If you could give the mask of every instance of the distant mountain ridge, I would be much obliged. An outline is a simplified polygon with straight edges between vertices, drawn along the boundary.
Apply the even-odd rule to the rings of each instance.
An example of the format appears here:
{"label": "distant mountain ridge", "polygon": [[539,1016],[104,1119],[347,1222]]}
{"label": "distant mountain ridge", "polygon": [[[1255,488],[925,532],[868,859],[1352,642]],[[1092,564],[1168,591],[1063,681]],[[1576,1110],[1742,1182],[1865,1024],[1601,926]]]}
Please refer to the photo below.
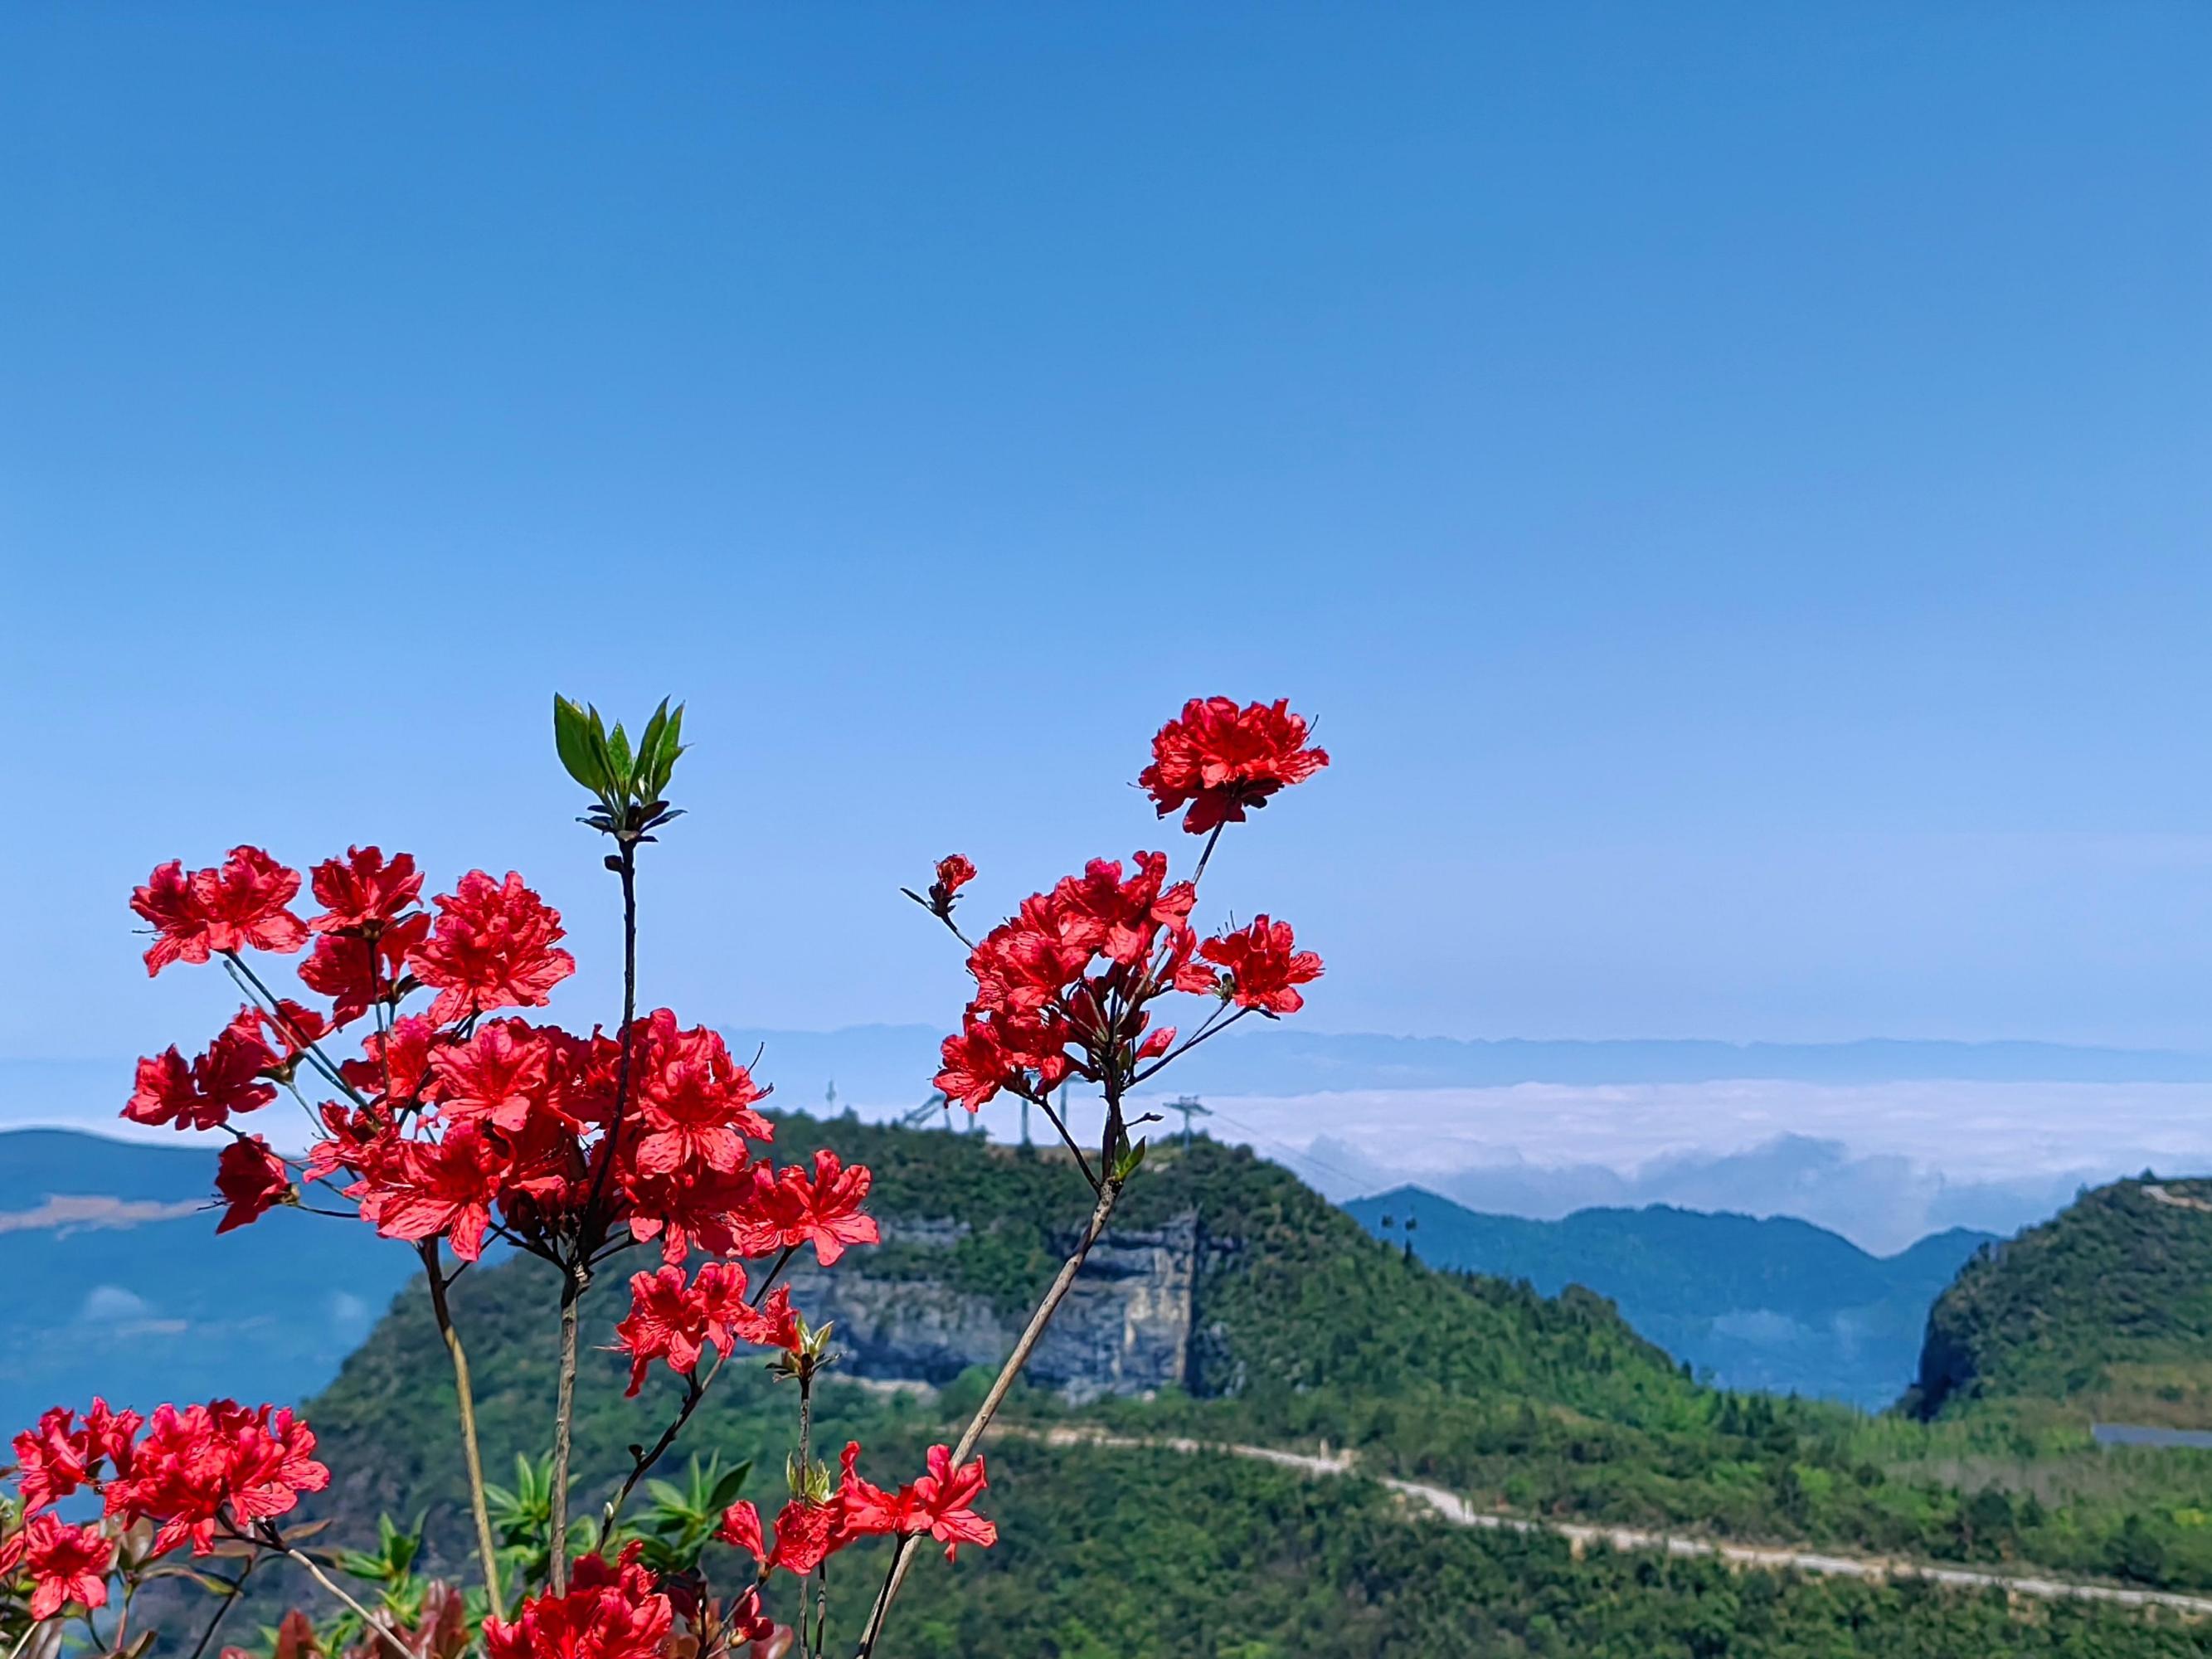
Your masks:
{"label": "distant mountain ridge", "polygon": [[[1223,1093],[1296,1093],[1339,1090],[1506,1086],[1527,1082],[1571,1085],[1693,1083],[1750,1079],[1835,1084],[1942,1080],[2114,1083],[2212,1081],[2212,1054],[2017,1042],[1983,1042],[1875,1039],[1832,1043],[1741,1043],[1701,1039],[1608,1040],[1462,1039],[1300,1030],[1286,1025],[1261,1034],[1233,1030],[1176,1063],[1176,1088]],[[725,1027],[734,1051],[763,1054],[762,1067],[795,1109],[811,1109],[834,1081],[841,1099],[881,1104],[927,1097],[944,1032],[926,1025],[877,1024],[817,1033]]]}
{"label": "distant mountain ridge", "polygon": [[1895,1255],[1876,1256],[1835,1233],[1794,1218],[1708,1212],[1661,1205],[1638,1208],[1589,1208],[1549,1222],[1475,1212],[1421,1188],[1404,1187],[1345,1205],[1376,1237],[1406,1242],[1430,1265],[1526,1280],[1545,1296],[1577,1283],[1611,1299],[1638,1333],[1723,1387],[1823,1396],[1876,1409],[1893,1401],[1914,1370],[1929,1305],[1965,1261],[1994,1236],[1960,1227],[1929,1236]]}

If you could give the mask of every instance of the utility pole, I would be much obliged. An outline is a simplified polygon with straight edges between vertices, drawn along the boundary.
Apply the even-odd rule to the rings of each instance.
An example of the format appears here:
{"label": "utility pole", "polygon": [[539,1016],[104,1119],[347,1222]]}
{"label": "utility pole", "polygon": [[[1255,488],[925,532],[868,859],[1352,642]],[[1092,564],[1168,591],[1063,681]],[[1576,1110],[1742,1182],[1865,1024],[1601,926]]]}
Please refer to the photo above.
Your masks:
{"label": "utility pole", "polygon": [[1168,1109],[1180,1112],[1182,1117],[1182,1141],[1183,1148],[1187,1152],[1190,1146],[1192,1137],[1192,1121],[1194,1116],[1212,1115],[1211,1112],[1195,1096],[1185,1095],[1168,1103]]}

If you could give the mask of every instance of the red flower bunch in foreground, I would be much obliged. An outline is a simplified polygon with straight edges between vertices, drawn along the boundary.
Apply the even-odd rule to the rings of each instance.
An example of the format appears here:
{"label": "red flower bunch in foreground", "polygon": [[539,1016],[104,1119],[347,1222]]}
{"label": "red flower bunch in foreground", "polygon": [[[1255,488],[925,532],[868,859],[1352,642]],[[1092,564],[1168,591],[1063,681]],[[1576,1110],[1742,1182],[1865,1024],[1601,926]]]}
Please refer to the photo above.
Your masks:
{"label": "red flower bunch in foreground", "polygon": [[631,1356],[632,1368],[627,1395],[637,1395],[653,1359],[663,1358],[678,1374],[690,1376],[708,1347],[726,1359],[739,1340],[755,1346],[785,1348],[796,1346],[787,1289],[777,1287],[757,1310],[746,1298],[747,1275],[738,1263],[709,1261],[689,1282],[681,1266],[664,1266],[654,1273],[639,1273],[631,1277],[632,1304],[629,1315],[616,1326],[618,1349]]}
{"label": "red flower bunch in foreground", "polygon": [[525,1601],[514,1622],[488,1620],[484,1632],[488,1659],[660,1659],[673,1621],[673,1605],[636,1559],[640,1547],[635,1543],[612,1565],[596,1553],[579,1559],[565,1595],[544,1595]]}
{"label": "red flower bunch in foreground", "polygon": [[[694,1249],[753,1255],[811,1243],[824,1263],[878,1234],[861,1208],[870,1176],[823,1153],[811,1170],[758,1163],[749,1144],[774,1133],[757,1107],[767,1092],[708,1027],[685,1028],[665,1008],[642,1015],[624,1033],[579,1036],[500,1012],[540,1006],[574,969],[559,915],[513,872],[501,879],[476,870],[420,909],[422,880],[410,855],[358,846],[314,867],[307,884],[325,909],[303,922],[283,907],[301,889],[301,877],[256,848],[240,848],[223,867],[186,875],[175,862],[161,867],[132,902],[157,933],[149,963],[226,956],[258,987],[240,953],[256,943],[288,950],[315,939],[301,981],[331,1000],[327,1008],[276,995],[242,1011],[195,1060],[174,1048],[143,1060],[125,1116],[182,1128],[220,1128],[311,1080],[339,1091],[314,1109],[319,1138],[301,1170],[308,1182],[331,1182],[383,1236],[414,1243],[442,1237],[462,1260],[476,1260],[493,1231],[550,1258],[580,1238],[658,1240],[672,1263]],[[294,1199],[289,1170],[259,1136],[228,1147],[216,1174],[227,1231]],[[322,1041],[376,1010],[381,1017],[352,1057],[330,1060]],[[419,991],[435,994],[418,1012],[404,1006]]]}
{"label": "red flower bunch in foreground", "polygon": [[782,1571],[804,1577],[830,1555],[862,1538],[879,1535],[930,1536],[945,1544],[949,1560],[962,1543],[988,1548],[998,1539],[995,1525],[975,1512],[972,1504],[988,1486],[981,1457],[956,1469],[948,1446],[932,1446],[927,1455],[927,1473],[892,1493],[864,1480],[856,1471],[860,1446],[849,1441],[841,1455],[841,1481],[824,1498],[793,1498],[777,1516],[772,1540],[766,1535],[757,1508],[748,1501],[732,1504],[723,1513],[716,1537],[751,1554],[766,1572]]}
{"label": "red flower bunch in foreground", "polygon": [[[23,1524],[0,1544],[0,1571],[27,1576],[32,1583],[31,1617],[49,1619],[68,1603],[98,1608],[107,1601],[106,1577],[117,1561],[112,1531],[150,1522],[156,1528],[140,1564],[189,1541],[196,1555],[211,1551],[219,1532],[240,1536],[295,1507],[300,1493],[322,1490],[329,1470],[313,1457],[316,1437],[289,1410],[264,1405],[250,1410],[226,1399],[184,1408],[163,1404],[149,1420],[96,1399],[81,1421],[75,1410],[56,1406],[13,1440]],[[110,1530],[64,1523],[52,1512],[54,1505],[82,1488],[100,1494]]]}
{"label": "red flower bunch in foreground", "polygon": [[[228,1135],[213,1174],[226,1233],[283,1207],[338,1209],[418,1250],[453,1364],[491,1659],[710,1659],[792,1635],[766,1618],[761,1599],[773,1573],[811,1577],[812,1650],[821,1647],[828,1556],[871,1536],[896,1540],[862,1646],[872,1652],[917,1540],[989,1547],[998,1533],[975,1507],[988,1483],[975,1449],[1029,1350],[1018,1348],[954,1447],[933,1446],[923,1474],[890,1491],[862,1478],[852,1443],[835,1474],[810,1456],[815,1382],[839,1357],[775,1280],[807,1248],[824,1267],[878,1237],[869,1170],[825,1147],[787,1167],[773,1163],[766,1089],[714,1030],[638,1005],[635,951],[625,951],[622,1019],[574,1031],[532,1017],[575,970],[560,914],[517,874],[472,870],[432,896],[413,856],[359,844],[302,873],[252,845],[198,871],[166,861],[131,898],[150,932],[147,969],[221,959],[249,1000],[195,1056],[175,1046],[139,1061],[126,1117]],[[963,941],[975,988],[958,1031],[944,1042],[939,1087],[973,1112],[1004,1090],[1044,1106],[1097,1202],[1030,1322],[1047,1325],[1141,1160],[1124,1101],[1171,1060],[1242,1018],[1294,1013],[1322,967],[1271,914],[1203,939],[1191,919],[1220,831],[1328,763],[1286,704],[1194,699],[1157,734],[1139,781],[1159,811],[1208,838],[1193,869],[1178,878],[1164,852],[1090,861],[970,941],[954,913],[978,872],[963,854],[942,858],[916,901]],[[274,1522],[330,1480],[312,1432],[288,1412],[222,1400],[152,1413],[54,1410],[15,1440],[24,1522],[0,1538],[0,1565],[39,1620],[105,1603],[112,1575],[135,1589],[149,1560],[183,1545],[290,1550]],[[489,1513],[465,1351],[446,1291],[494,1238],[559,1270],[560,1369],[541,1536],[501,1542]],[[798,1385],[799,1431],[772,1535],[751,1503],[727,1504],[715,1535],[750,1554],[758,1570],[732,1598],[709,1594],[695,1522],[653,1521],[650,1571],[620,1515],[741,1343],[768,1352],[772,1375]],[[631,1304],[612,1334],[636,1395],[659,1361],[684,1380],[683,1401],[657,1441],[631,1446],[631,1471],[603,1504],[591,1553],[571,1560],[569,1506],[580,1297],[617,1256],[642,1246],[660,1261],[630,1275]],[[681,813],[666,800],[684,714],[664,702],[634,739],[590,709],[555,699],[555,744],[563,768],[593,799],[581,822],[611,841],[626,941],[636,939],[639,855]],[[459,1652],[467,1639],[456,1590],[433,1585],[357,1651]],[[1093,1166],[1049,1097],[1074,1078],[1098,1086],[1105,1115]],[[311,1126],[304,1158],[238,1124],[290,1094]],[[1204,1022],[1182,1042],[1153,1006],[1170,994],[1203,998]],[[100,1499],[97,1526],[64,1522],[53,1505],[82,1490]],[[297,1614],[279,1651],[337,1650]],[[307,951],[291,984],[248,959]],[[735,1485],[690,1503],[724,1506]]]}

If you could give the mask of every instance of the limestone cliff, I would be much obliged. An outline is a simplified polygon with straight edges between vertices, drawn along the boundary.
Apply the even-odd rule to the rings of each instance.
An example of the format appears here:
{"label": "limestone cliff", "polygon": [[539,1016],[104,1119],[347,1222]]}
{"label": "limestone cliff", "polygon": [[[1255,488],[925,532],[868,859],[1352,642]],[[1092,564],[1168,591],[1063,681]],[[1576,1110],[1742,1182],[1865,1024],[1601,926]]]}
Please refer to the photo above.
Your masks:
{"label": "limestone cliff", "polygon": [[[944,1383],[973,1364],[997,1365],[1011,1352],[1028,1310],[961,1286],[951,1259],[969,1231],[964,1224],[945,1220],[885,1218],[883,1250],[848,1252],[832,1269],[809,1265],[790,1273],[793,1295],[815,1323],[834,1319],[844,1370],[866,1379]],[[1148,1395],[1166,1386],[1192,1387],[1199,1240],[1197,1218],[1187,1212],[1153,1231],[1113,1230],[1094,1249],[1028,1367],[1029,1377],[1079,1403],[1113,1395]]]}

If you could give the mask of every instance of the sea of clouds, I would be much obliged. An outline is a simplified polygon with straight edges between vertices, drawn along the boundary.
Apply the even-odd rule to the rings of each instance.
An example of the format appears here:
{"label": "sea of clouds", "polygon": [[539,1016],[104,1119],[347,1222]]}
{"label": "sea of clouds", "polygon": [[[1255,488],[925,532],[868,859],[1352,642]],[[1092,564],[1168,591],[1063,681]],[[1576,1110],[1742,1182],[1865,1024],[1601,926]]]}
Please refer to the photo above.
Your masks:
{"label": "sea of clouds", "polygon": [[[1668,1203],[1699,1209],[1801,1216],[1884,1253],[1950,1225],[2009,1233],[2063,1207],[2081,1187],[2150,1169],[2166,1176],[2212,1171],[2212,1081],[2041,1081],[1965,1078],[1835,1082],[1734,1078],[1657,1082],[1520,1082],[1486,1086],[1378,1086],[1237,1091],[1234,1076],[1206,1079],[1205,1131],[1283,1162],[1334,1199],[1417,1183],[1475,1209],[1549,1218],[1589,1206]],[[878,1120],[910,1109],[926,1093],[931,1034],[878,1027],[867,1033],[772,1034],[768,1064],[782,1060],[776,1104],[820,1110],[836,1079],[835,1107]],[[62,1126],[182,1145],[191,1138],[123,1124],[114,1115],[130,1091],[130,1061],[0,1060],[0,1127]],[[305,1144],[307,1124],[285,1102],[256,1115],[252,1126],[288,1150]],[[981,1129],[1004,1139],[1018,1134],[1018,1111],[1003,1100],[984,1112]],[[1180,1121],[1170,1113],[1150,1133],[1172,1134]],[[1149,1095],[1143,1104],[1164,1111],[1171,1092]]]}

